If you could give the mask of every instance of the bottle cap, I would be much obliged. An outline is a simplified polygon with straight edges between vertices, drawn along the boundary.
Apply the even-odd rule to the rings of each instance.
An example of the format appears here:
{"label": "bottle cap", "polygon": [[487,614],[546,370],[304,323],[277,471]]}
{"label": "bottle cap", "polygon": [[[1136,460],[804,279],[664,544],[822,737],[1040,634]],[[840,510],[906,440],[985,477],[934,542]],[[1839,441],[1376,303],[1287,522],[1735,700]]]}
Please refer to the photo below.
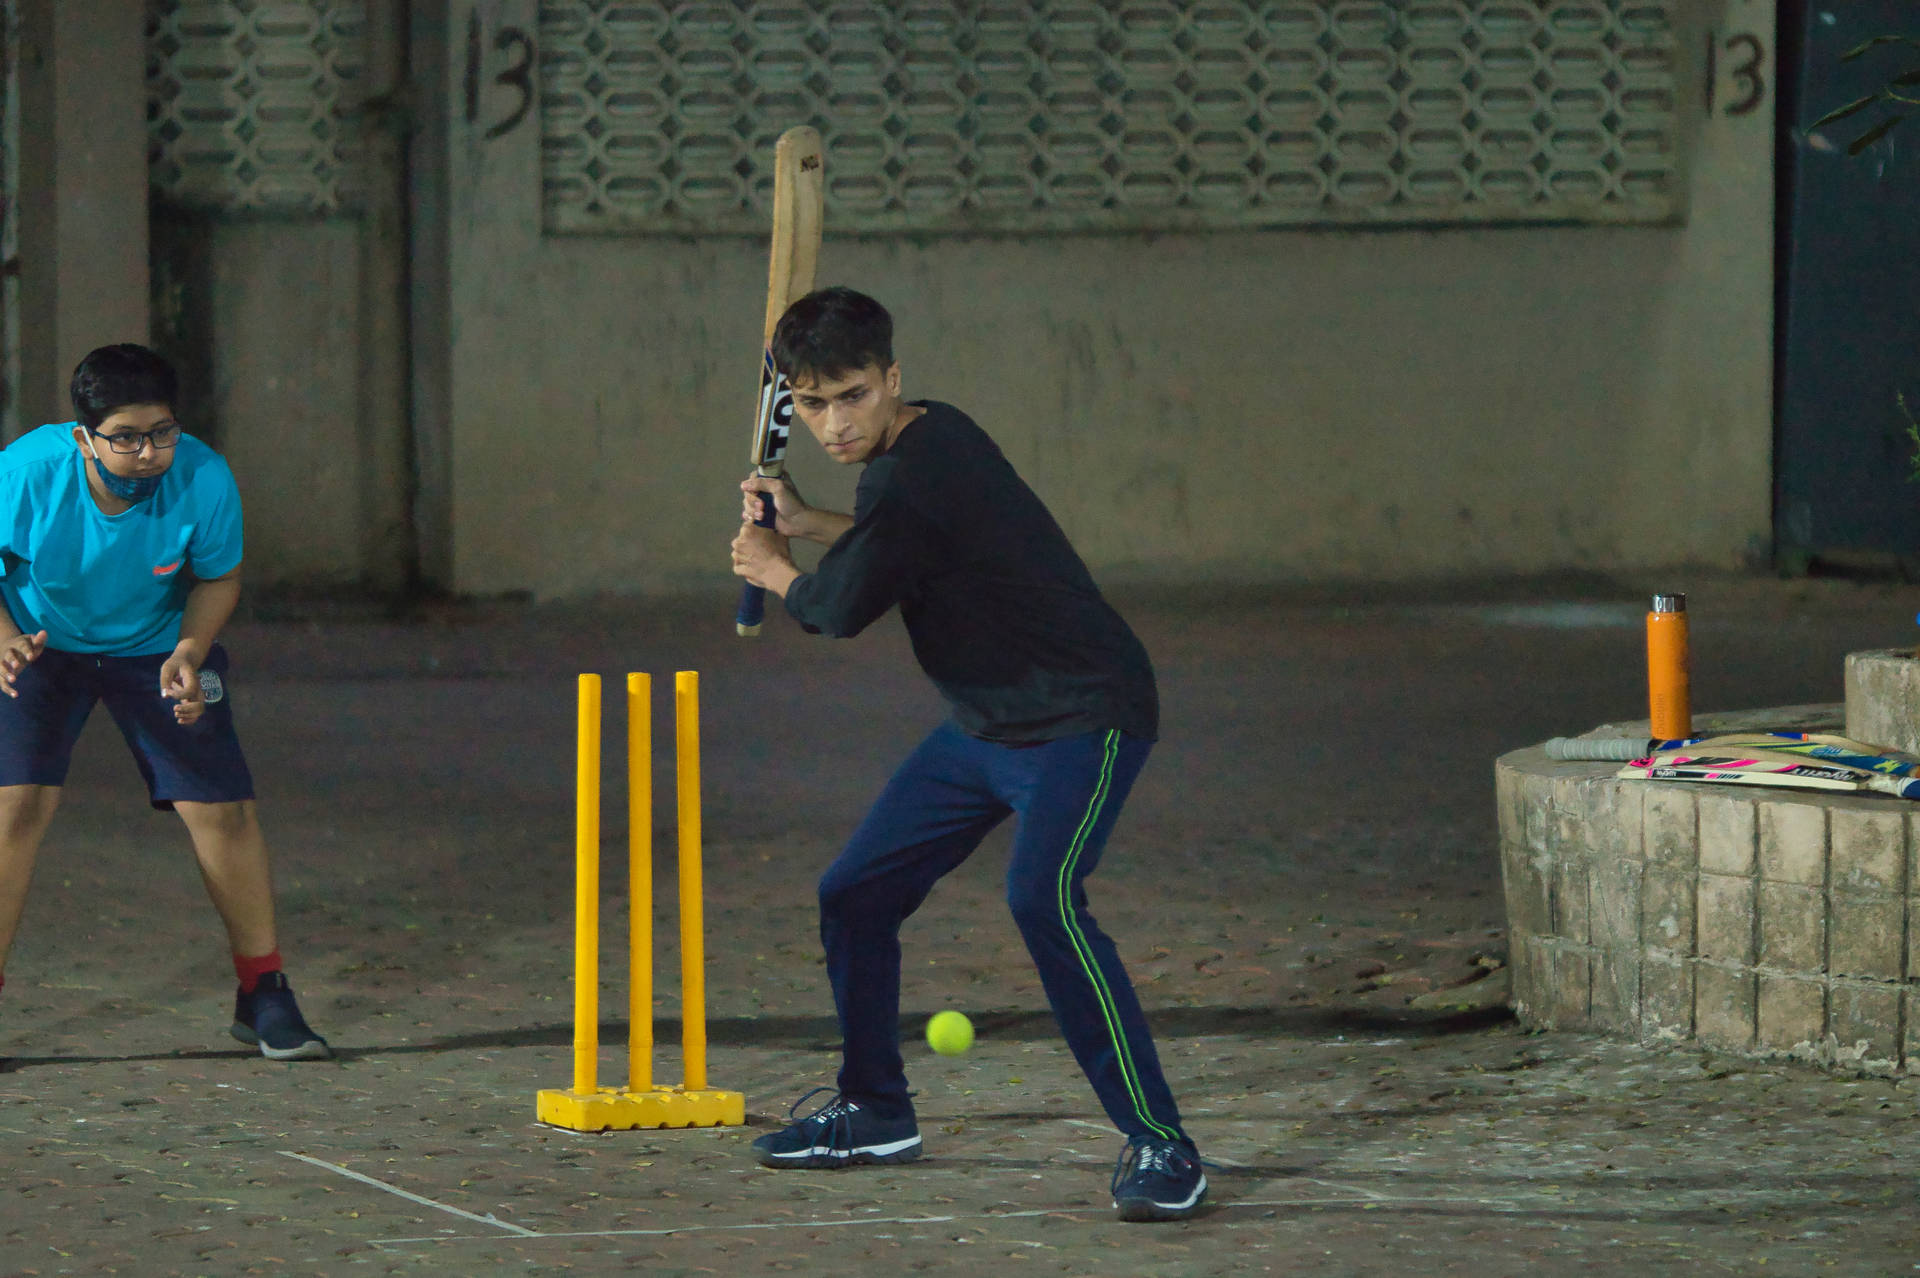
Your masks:
{"label": "bottle cap", "polygon": [[1652,597],[1652,610],[1656,613],[1684,613],[1686,609],[1686,597],[1684,593],[1658,593]]}

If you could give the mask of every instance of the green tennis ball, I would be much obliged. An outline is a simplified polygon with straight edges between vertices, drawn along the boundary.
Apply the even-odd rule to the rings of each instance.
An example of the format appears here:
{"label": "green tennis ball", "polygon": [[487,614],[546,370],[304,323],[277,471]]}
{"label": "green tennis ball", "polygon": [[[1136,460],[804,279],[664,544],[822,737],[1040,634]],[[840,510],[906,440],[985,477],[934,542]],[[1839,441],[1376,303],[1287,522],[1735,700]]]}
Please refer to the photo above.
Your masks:
{"label": "green tennis ball", "polygon": [[964,1014],[951,1010],[944,1010],[934,1014],[928,1021],[926,1033],[929,1045],[937,1053],[944,1055],[959,1055],[968,1050],[973,1043],[974,1033],[972,1024]]}

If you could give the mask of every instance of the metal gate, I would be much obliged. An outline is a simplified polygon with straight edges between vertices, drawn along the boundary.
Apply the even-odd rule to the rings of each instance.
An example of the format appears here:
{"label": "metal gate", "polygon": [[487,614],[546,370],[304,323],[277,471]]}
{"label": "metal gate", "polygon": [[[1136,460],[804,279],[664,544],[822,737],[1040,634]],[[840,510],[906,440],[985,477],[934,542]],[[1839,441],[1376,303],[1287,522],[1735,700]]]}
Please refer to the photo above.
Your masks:
{"label": "metal gate", "polygon": [[1920,34],[1908,0],[1870,0],[1820,5],[1784,0],[1780,10],[1782,72],[1777,288],[1775,534],[1778,560],[1785,571],[1805,572],[1816,560],[1868,554],[1920,568],[1920,486],[1908,481],[1914,445],[1900,398],[1920,417],[1920,201],[1920,159],[1913,155],[1916,129],[1899,130],[1856,157],[1846,154],[1846,144],[1874,118],[1863,115],[1810,136],[1807,126],[1829,111],[1875,90],[1893,73],[1888,59],[1868,57],[1844,63],[1841,55],[1877,33]]}

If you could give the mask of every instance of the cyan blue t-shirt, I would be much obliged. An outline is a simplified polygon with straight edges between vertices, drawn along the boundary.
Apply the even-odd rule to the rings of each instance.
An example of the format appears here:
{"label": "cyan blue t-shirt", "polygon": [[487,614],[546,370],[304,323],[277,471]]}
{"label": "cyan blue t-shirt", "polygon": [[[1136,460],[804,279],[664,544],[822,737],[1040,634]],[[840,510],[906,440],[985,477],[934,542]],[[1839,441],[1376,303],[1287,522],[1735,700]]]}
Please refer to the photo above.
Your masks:
{"label": "cyan blue t-shirt", "polygon": [[47,632],[50,649],[130,657],[169,652],[177,645],[186,597],[194,579],[218,578],[235,568],[243,557],[242,514],[238,490],[227,463],[206,444],[183,432],[155,495],[114,516],[103,512],[93,498],[84,470],[93,460],[73,439],[73,423],[40,426],[0,451],[0,597],[23,633]]}

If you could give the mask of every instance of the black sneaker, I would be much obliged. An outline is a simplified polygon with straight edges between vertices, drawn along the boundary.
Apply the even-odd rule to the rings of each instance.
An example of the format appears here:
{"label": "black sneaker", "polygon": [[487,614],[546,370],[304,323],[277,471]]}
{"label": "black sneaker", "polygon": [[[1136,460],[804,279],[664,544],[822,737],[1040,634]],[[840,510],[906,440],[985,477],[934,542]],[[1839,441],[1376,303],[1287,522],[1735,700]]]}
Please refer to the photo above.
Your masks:
{"label": "black sneaker", "polygon": [[1186,1142],[1137,1137],[1130,1139],[1117,1164],[1112,1183],[1113,1202],[1120,1220],[1131,1222],[1177,1220],[1192,1216],[1204,1202],[1208,1187],[1196,1150]]}
{"label": "black sneaker", "polygon": [[[838,1093],[817,1109],[780,1130],[758,1137],[751,1146],[760,1164],[777,1168],[840,1168],[856,1164],[892,1164],[912,1161],[921,1154],[921,1141],[914,1118],[885,1119]],[[809,1098],[830,1089],[818,1088],[802,1096],[789,1110],[790,1119]]]}
{"label": "black sneaker", "polygon": [[276,971],[260,976],[253,993],[237,992],[233,1024],[229,1031],[239,1042],[258,1046],[262,1055],[273,1060],[328,1059],[333,1055],[326,1042],[309,1027],[302,1017],[291,989],[283,973]]}

